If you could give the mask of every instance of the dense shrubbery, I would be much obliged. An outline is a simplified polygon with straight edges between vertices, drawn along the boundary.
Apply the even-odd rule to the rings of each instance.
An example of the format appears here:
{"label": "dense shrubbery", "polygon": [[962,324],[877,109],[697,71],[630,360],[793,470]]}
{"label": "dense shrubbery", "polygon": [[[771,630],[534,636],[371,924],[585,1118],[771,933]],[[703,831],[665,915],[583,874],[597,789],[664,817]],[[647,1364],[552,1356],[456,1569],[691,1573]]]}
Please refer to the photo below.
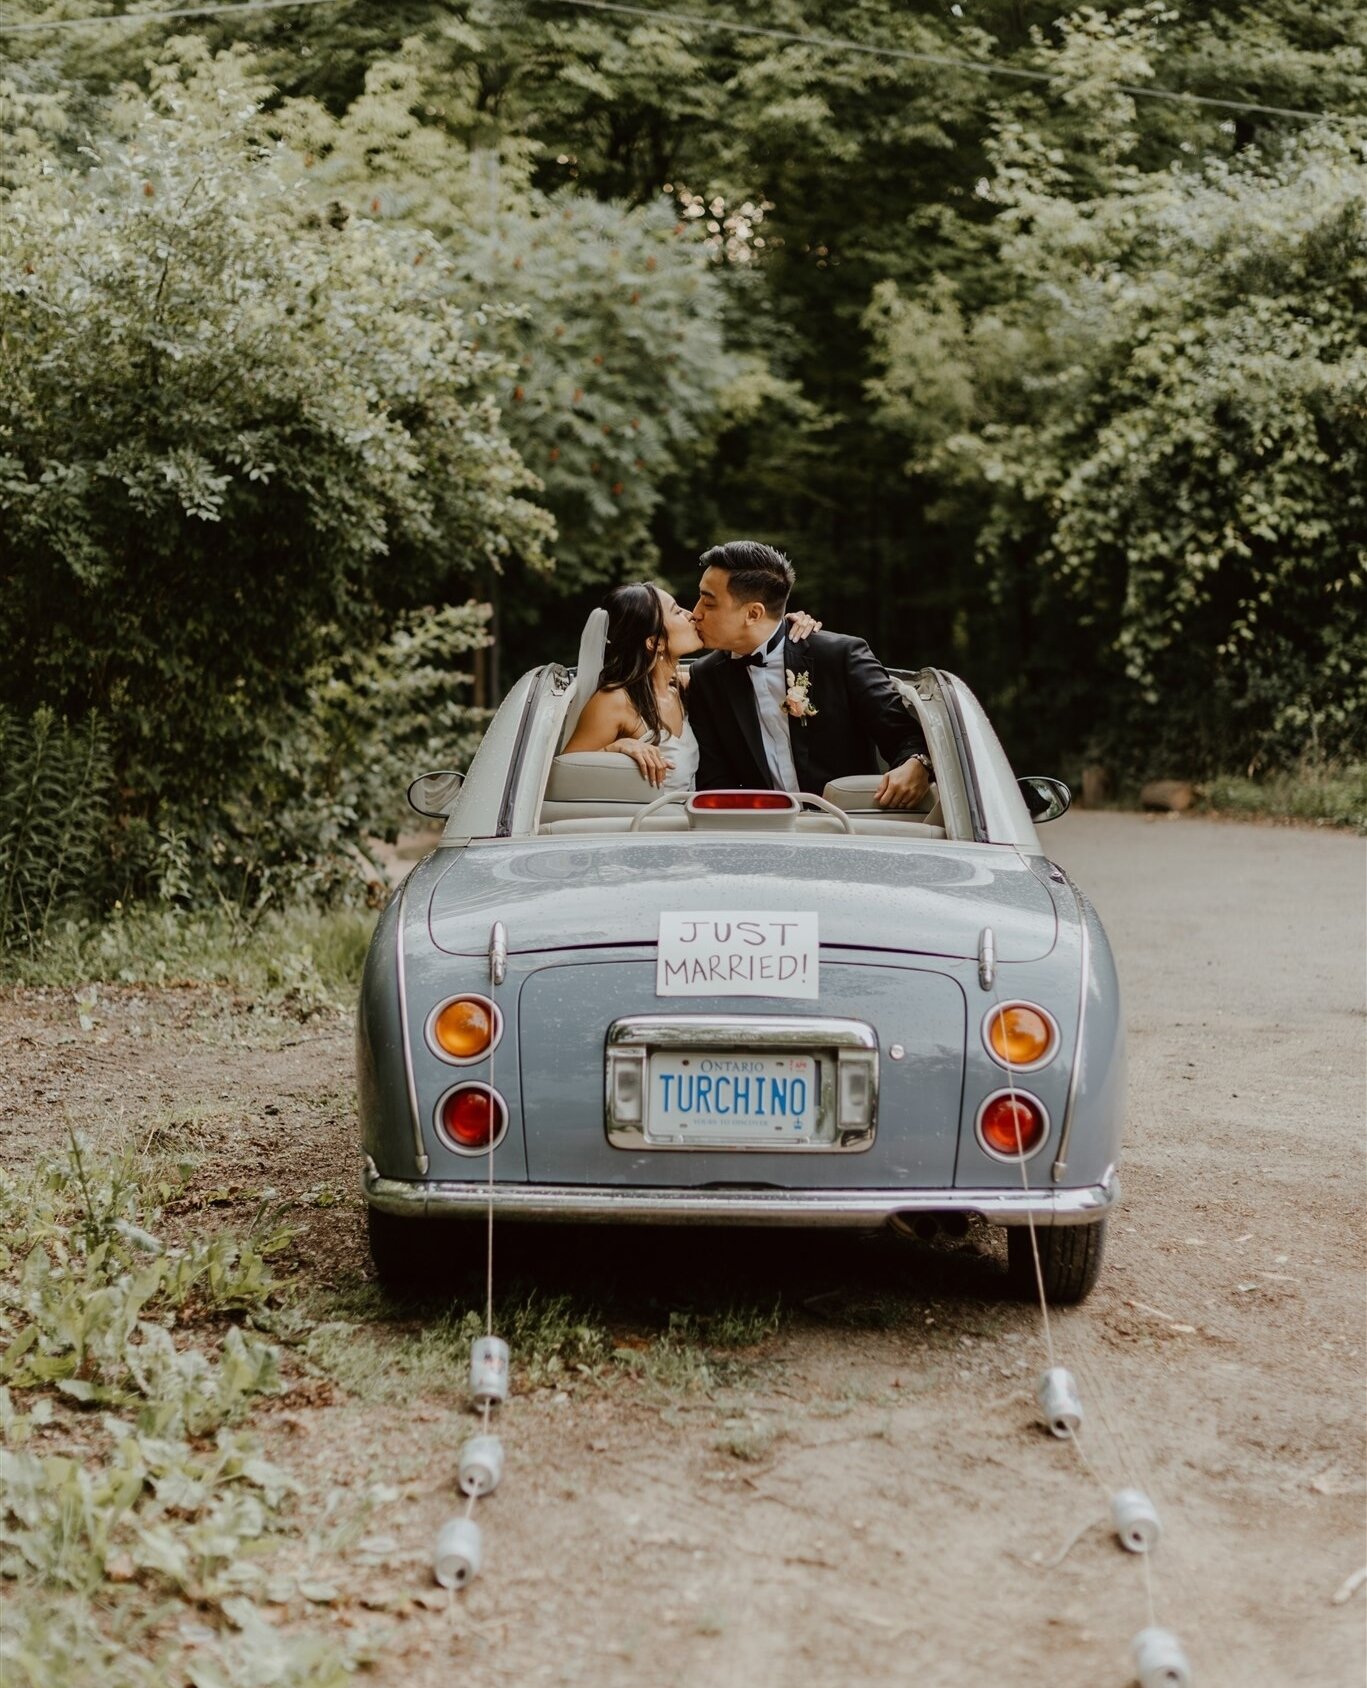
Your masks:
{"label": "dense shrubbery", "polygon": [[[196,885],[252,902],[266,883],[314,870],[326,878],[373,809],[375,737],[375,719],[401,615],[514,554],[537,564],[552,524],[524,495],[535,483],[501,428],[492,389],[503,368],[497,353],[475,346],[488,313],[462,290],[431,235],[316,214],[295,190],[290,157],[262,137],[258,90],[236,59],[211,63],[190,43],[157,73],[150,96],[125,98],[84,162],[64,165],[37,139],[11,150],[0,256],[5,281],[0,390],[0,525],[6,557],[0,635],[7,652],[0,699],[23,712],[39,703],[73,718],[97,710],[114,764],[114,851],[106,891],[155,890],[171,832],[186,840]],[[444,664],[478,641],[483,627],[474,612],[436,623],[428,637]],[[347,749],[359,756],[352,779],[338,766]],[[335,741],[324,763],[309,738]],[[465,731],[468,724],[446,716],[431,725]]]}
{"label": "dense shrubbery", "polygon": [[[22,756],[0,771],[0,940],[32,942],[51,913],[133,896],[254,907],[347,884],[363,832],[394,825],[396,794],[418,761],[457,761],[480,724],[462,684],[492,599],[504,673],[573,651],[564,627],[613,579],[671,569],[685,588],[702,545],[747,530],[791,547],[807,607],[867,634],[890,660],[959,669],[992,707],[1013,755],[1067,771],[1099,755],[1121,776],[1352,764],[1364,755],[1364,131],[1134,100],[1122,83],[1353,112],[1367,100],[1367,17],[1350,0],[1172,13],[1160,2],[1057,16],[1046,0],[981,0],[971,20],[939,6],[834,0],[821,27],[913,54],[903,59],[496,0],[411,0],[406,6],[204,21],[202,39],[153,21],[88,35],[8,37],[0,94],[0,696],[10,745],[48,744],[43,804],[28,809]],[[1001,57],[1053,80],[998,82],[915,56]],[[52,784],[83,732],[104,746],[83,783]],[[762,0],[753,21],[791,28],[787,10]],[[46,880],[34,867],[59,832]]]}

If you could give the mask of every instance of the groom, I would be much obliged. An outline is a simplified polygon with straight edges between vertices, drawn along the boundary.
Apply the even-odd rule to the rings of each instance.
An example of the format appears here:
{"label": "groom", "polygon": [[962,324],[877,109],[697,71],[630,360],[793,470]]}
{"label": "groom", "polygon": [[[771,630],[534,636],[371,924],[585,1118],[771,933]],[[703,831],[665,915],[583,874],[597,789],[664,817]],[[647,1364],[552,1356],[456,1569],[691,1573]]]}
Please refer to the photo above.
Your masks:
{"label": "groom", "polygon": [[932,769],[917,720],[864,640],[822,631],[797,644],[786,638],[783,615],[794,580],[794,567],[779,551],[756,541],[732,541],[705,552],[694,620],[709,653],[691,666],[687,709],[702,752],[696,788],[772,788],[821,794],[831,778],[877,772],[876,750],[889,765],[875,794],[879,806],[892,809],[914,808],[927,789]]}

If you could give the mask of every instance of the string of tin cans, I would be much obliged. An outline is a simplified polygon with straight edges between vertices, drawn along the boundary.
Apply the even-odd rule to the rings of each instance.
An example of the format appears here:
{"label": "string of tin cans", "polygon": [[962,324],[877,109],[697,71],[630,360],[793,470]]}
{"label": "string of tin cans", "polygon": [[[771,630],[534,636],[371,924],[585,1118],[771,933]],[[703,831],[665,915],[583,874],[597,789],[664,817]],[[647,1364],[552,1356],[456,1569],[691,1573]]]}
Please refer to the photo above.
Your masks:
{"label": "string of tin cans", "polygon": [[[1152,1577],[1148,1557],[1161,1541],[1162,1529],[1157,1510],[1148,1495],[1137,1486],[1110,1490],[1086,1454],[1081,1437],[1084,1415],[1075,1379],[1069,1369],[1057,1363],[1034,1218],[1028,1204],[1025,1209],[1041,1317],[1047,1364],[1037,1380],[1036,1401],[1040,1422],[1054,1438],[1068,1443],[1107,1499],[1111,1528],[1121,1547],[1140,1558],[1143,1569],[1148,1622],[1131,1639],[1138,1688],[1190,1688],[1192,1680],[1189,1662],[1178,1636],[1156,1622]],[[996,1013],[1003,1012],[993,970],[980,974],[980,981],[992,990]],[[1004,1061],[1012,1104],[1016,1102],[1014,1064],[1008,1055]],[[1024,1190],[1030,1189],[1023,1151],[1016,1156]]]}
{"label": "string of tin cans", "polygon": [[[468,1381],[473,1402],[483,1417],[480,1431],[466,1440],[459,1457],[458,1486],[466,1498],[465,1510],[447,1519],[439,1531],[433,1551],[433,1572],[437,1583],[453,1591],[462,1590],[480,1571],[483,1560],[482,1532],[473,1515],[478,1501],[494,1492],[502,1477],[504,1457],[501,1439],[491,1430],[493,1408],[506,1400],[509,1384],[510,1352],[507,1343],[493,1333],[493,1213],[495,1132],[490,1132],[487,1169],[485,1334],[472,1340]],[[505,977],[506,939],[498,922],[490,939],[490,1000]],[[490,1049],[488,1085],[492,1093],[494,1081],[494,1052]]]}

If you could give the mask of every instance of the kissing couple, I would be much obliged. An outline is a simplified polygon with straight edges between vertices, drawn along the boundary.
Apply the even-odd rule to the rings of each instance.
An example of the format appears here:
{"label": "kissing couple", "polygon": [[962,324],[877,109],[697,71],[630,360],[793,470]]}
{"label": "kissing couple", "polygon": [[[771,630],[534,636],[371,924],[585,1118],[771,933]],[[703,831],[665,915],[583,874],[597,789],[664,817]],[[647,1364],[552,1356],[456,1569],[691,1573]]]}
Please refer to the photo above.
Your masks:
{"label": "kissing couple", "polygon": [[[662,588],[638,582],[618,586],[590,617],[583,635],[566,752],[611,751],[629,756],[652,786],[667,791],[754,787],[821,794],[833,778],[878,772],[877,752],[887,765],[874,799],[883,809],[913,809],[925,793],[933,773],[919,722],[863,639],[827,632],[806,613],[786,611],[796,572],[786,556],[764,543],[741,540],[713,547],[702,556],[698,599],[691,613]],[[680,660],[705,647],[708,654],[684,670]]]}

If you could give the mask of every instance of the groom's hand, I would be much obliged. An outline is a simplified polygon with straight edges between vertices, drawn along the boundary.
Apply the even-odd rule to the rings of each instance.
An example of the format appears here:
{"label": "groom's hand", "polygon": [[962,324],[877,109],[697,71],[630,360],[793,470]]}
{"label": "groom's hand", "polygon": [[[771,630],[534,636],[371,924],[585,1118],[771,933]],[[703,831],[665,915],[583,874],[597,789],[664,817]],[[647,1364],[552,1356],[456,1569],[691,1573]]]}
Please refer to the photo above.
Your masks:
{"label": "groom's hand", "polygon": [[923,762],[916,758],[910,758],[884,775],[875,793],[875,801],[881,808],[906,809],[914,807],[924,795],[930,784],[928,772]]}

